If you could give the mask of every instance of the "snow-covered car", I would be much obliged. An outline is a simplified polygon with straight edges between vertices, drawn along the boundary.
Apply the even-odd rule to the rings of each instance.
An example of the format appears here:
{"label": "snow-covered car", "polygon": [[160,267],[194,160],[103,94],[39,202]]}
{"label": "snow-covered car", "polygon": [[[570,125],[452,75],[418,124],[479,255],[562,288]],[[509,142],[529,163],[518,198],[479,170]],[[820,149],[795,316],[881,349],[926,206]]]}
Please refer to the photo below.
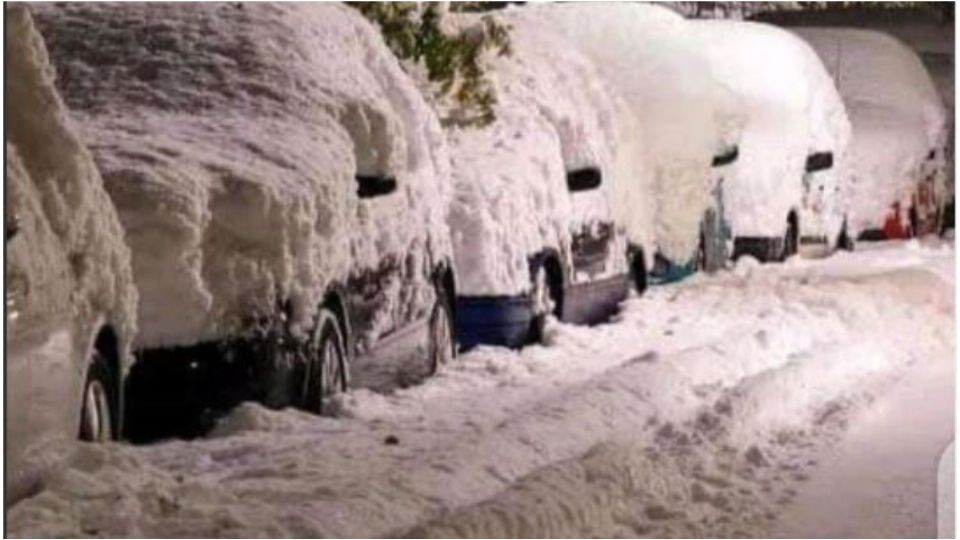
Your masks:
{"label": "snow-covered car", "polygon": [[[715,241],[701,242],[700,238],[719,230],[705,224],[716,215],[714,193],[719,171],[736,160],[737,99],[711,76],[711,67],[698,36],[681,16],[664,7],[634,3],[563,3],[538,5],[512,11],[510,21],[531,30],[548,29],[565,38],[566,46],[580,51],[591,60],[610,91],[619,95],[633,119],[633,128],[619,135],[618,150],[635,161],[618,170],[615,202],[618,219],[625,224],[630,244],[637,249],[648,248],[650,284],[672,281],[690,273],[708,258],[713,271],[723,262],[713,251],[723,244]],[[710,250],[709,257],[698,256],[702,247]],[[719,157],[718,170],[712,170],[713,158]]]}
{"label": "snow-covered car", "polygon": [[122,384],[132,360],[128,350],[135,330],[136,295],[130,265],[130,253],[123,241],[123,232],[96,166],[71,122],[67,109],[56,91],[46,49],[25,6],[5,7],[6,136],[5,141],[5,303],[5,390],[5,495],[14,500],[30,492],[50,466],[70,454],[71,440],[104,441],[119,435],[123,401]]}
{"label": "snow-covered car", "polygon": [[[511,54],[490,59],[490,77],[496,92],[495,121],[484,127],[448,128],[455,192],[450,217],[458,285],[458,331],[463,347],[485,344],[518,346],[540,337],[545,319],[552,313],[560,320],[589,325],[609,317],[629,292],[628,255],[623,227],[614,219],[612,195],[618,164],[618,151],[624,158],[626,148],[616,149],[622,119],[629,118],[629,111],[613,99],[590,61],[548,31],[513,20],[507,13],[502,21],[511,26]],[[477,25],[477,17],[460,14],[456,24]]]}
{"label": "snow-covered car", "polygon": [[132,248],[134,277],[140,294],[138,360],[128,381],[130,437],[177,427],[162,424],[197,417],[198,412],[255,396],[273,406],[298,405],[317,411],[348,386],[401,385],[432,372],[455,354],[452,255],[447,225],[449,160],[438,120],[382,40],[380,32],[353,8],[339,4],[263,3],[92,3],[35,6],[37,21],[50,46],[64,96],[88,139]]}
{"label": "snow-covered car", "polygon": [[743,115],[738,143],[739,157],[736,169],[723,183],[725,214],[734,238],[733,256],[750,255],[762,261],[779,260],[798,252],[801,242],[817,242],[834,247],[842,237],[844,217],[836,205],[843,178],[850,127],[843,104],[830,76],[811,47],[790,32],[765,24],[734,21],[690,21],[697,29],[711,62],[713,75],[739,98]]}
{"label": "snow-covered car", "polygon": [[[946,199],[946,164],[947,124],[945,107],[934,83],[919,57],[896,38],[877,31],[843,28],[798,27],[793,30],[814,48],[832,76],[845,104],[853,129],[850,153],[850,178],[845,201],[849,208],[851,236],[885,237],[884,226],[891,219],[897,221],[886,230],[909,230],[916,234],[939,231],[939,216]],[[897,217],[895,206],[903,210]]]}

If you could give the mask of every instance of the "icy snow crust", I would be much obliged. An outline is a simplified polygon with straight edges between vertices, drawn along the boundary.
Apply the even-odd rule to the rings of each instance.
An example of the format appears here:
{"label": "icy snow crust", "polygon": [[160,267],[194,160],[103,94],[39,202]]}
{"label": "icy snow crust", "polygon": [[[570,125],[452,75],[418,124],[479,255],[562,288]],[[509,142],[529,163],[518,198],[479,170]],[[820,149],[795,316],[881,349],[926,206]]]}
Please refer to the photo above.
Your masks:
{"label": "icy snow crust", "polygon": [[[811,211],[801,214],[801,232],[826,232],[832,239],[840,224],[835,197],[844,174],[847,145],[850,137],[850,125],[842,102],[829,75],[812,49],[795,35],[770,25],[732,21],[690,21],[702,39],[717,79],[740,98],[745,116],[739,146],[739,156],[735,173],[724,185],[725,209],[735,236],[781,237],[785,232],[787,216],[791,209]],[[808,200],[804,201],[803,177],[807,154],[825,151],[834,152],[834,165],[832,169],[815,173],[811,178]]]}
{"label": "icy snow crust", "polygon": [[[946,167],[944,148],[947,136],[945,107],[932,79],[916,54],[894,37],[871,30],[803,27],[792,29],[814,48],[832,76],[845,103],[853,128],[850,154],[851,176],[846,203],[849,207],[851,231],[856,233],[868,228],[881,227],[891,204],[899,200],[905,208],[909,206],[911,196],[919,182],[931,174],[934,178],[936,192],[942,195],[945,189]],[[935,159],[927,161],[930,150],[937,150]]]}
{"label": "icy snow crust", "polygon": [[[387,292],[397,320],[412,314],[397,312],[405,302],[424,312],[432,301],[433,289],[421,276],[428,266],[451,252],[445,221],[448,163],[439,123],[383,43],[378,31],[350,7],[327,4],[124,4],[35,5],[38,20],[51,46],[65,96],[88,137],[134,251],[133,266],[141,298],[139,347],[189,344],[238,332],[252,314],[273,315],[279,302],[292,299],[295,322],[309,322],[328,285],[358,269],[376,269],[382,261],[396,257],[406,277]],[[399,187],[394,195],[359,202],[354,174],[395,176]],[[373,333],[391,330],[386,320]]]}
{"label": "icy snow crust", "polygon": [[638,245],[656,247],[667,258],[679,263],[687,262],[696,251],[703,212],[712,201],[710,195],[714,178],[710,168],[711,158],[726,146],[736,142],[740,112],[734,97],[712,79],[710,65],[698,37],[684,19],[670,10],[657,6],[627,3],[606,3],[600,10],[594,5],[572,3],[531,6],[510,11],[508,19],[515,27],[530,32],[553,30],[563,37],[567,47],[574,47],[591,59],[609,91],[621,96],[626,109],[620,116],[626,127],[619,133],[616,208],[631,240]]}
{"label": "icy snow crust", "polygon": [[119,341],[121,359],[130,358],[126,353],[136,329],[137,297],[130,268],[130,256],[117,215],[103,185],[103,181],[55,86],[55,74],[50,64],[47,49],[25,6],[5,9],[6,80],[5,97],[10,106],[6,108],[6,170],[8,209],[20,208],[20,236],[36,241],[29,245],[14,239],[6,244],[8,263],[23,273],[29,292],[25,309],[37,314],[54,314],[58,318],[68,309],[75,326],[73,351],[82,357],[91,343],[98,323],[111,325]]}
{"label": "icy snow crust", "polygon": [[[612,222],[612,186],[619,173],[617,159],[624,150],[618,146],[623,110],[603,86],[591,63],[548,32],[518,25],[511,32],[511,55],[490,59],[488,71],[497,95],[496,120],[487,127],[448,128],[455,194],[450,213],[459,295],[500,295],[525,293],[531,286],[529,257],[549,248],[567,256],[572,234],[602,222]],[[566,183],[566,172],[583,167],[597,167],[604,178],[599,190],[569,193]],[[626,273],[625,247],[621,235],[611,251],[605,274]],[[460,15],[454,21],[465,28],[478,23],[478,17]],[[575,281],[585,276],[570,276]]]}

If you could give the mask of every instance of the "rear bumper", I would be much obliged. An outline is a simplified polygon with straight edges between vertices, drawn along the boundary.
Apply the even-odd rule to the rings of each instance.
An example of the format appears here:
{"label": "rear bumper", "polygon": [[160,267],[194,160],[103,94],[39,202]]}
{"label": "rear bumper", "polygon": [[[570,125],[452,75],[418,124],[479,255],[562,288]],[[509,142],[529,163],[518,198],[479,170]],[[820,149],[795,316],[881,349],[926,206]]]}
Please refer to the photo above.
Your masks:
{"label": "rear bumper", "polygon": [[762,262],[770,262],[782,260],[783,246],[783,238],[777,237],[735,237],[734,242],[733,259],[737,260],[740,256],[749,255]]}
{"label": "rear bumper", "polygon": [[[457,300],[457,330],[461,348],[465,350],[481,344],[518,348],[529,342],[534,319],[532,303],[526,295],[509,296],[460,296]],[[595,324],[605,321],[618,310],[619,305],[628,295],[630,283],[629,277],[625,274],[571,286],[564,290],[561,321],[576,324]]]}
{"label": "rear bumper", "polygon": [[654,266],[649,275],[649,281],[651,285],[664,285],[682,280],[696,272],[696,261],[692,260],[682,265],[674,263],[662,257],[658,257]]}
{"label": "rear bumper", "polygon": [[480,344],[504,346],[518,348],[527,342],[533,319],[532,303],[525,294],[515,296],[461,296],[457,298],[457,325],[458,337],[461,348],[465,350]]}

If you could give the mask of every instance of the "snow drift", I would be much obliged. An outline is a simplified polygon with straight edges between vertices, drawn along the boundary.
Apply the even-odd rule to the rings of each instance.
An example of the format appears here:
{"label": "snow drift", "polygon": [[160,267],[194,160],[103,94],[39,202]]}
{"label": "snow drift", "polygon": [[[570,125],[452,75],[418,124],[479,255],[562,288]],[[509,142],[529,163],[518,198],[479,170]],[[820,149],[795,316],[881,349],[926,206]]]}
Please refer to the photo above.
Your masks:
{"label": "snow drift", "polygon": [[[792,209],[801,212],[805,208],[813,211],[801,216],[800,231],[824,234],[833,240],[840,225],[839,215],[831,208],[841,180],[850,127],[842,102],[829,75],[811,48],[800,39],[786,31],[764,24],[728,21],[690,21],[701,37],[718,81],[732,90],[742,101],[746,116],[739,146],[740,151],[736,175],[725,183],[724,192],[727,215],[735,236],[781,237],[785,232],[787,215]],[[804,179],[806,156],[818,152],[833,152],[834,167]],[[804,201],[805,192],[813,195]]]}
{"label": "snow drift", "polygon": [[703,45],[684,19],[668,9],[648,4],[603,4],[601,9],[585,4],[542,5],[510,11],[508,19],[516,28],[531,32],[544,27],[564,36],[567,46],[579,50],[592,60],[607,87],[621,96],[634,122],[618,141],[621,164],[617,178],[617,210],[632,241],[647,246],[651,240],[666,258],[684,264],[695,254],[704,210],[712,203],[710,193],[715,180],[710,168],[711,158],[738,139],[740,112],[734,97],[715,81]]}
{"label": "snow drift", "polygon": [[[620,172],[616,159],[626,150],[617,146],[620,134],[624,132],[622,104],[607,92],[591,63],[548,32],[520,25],[511,30],[511,55],[489,59],[488,72],[496,93],[495,122],[483,128],[448,128],[455,191],[450,218],[460,293],[468,295],[520,294],[530,289],[531,279],[528,257],[550,247],[568,254],[572,233],[612,220],[611,187]],[[601,188],[587,192],[569,193],[565,173],[583,167],[596,167],[602,174]],[[625,273],[625,247],[619,245],[607,265],[608,273]],[[467,28],[479,22],[476,16],[459,15],[454,22]]]}
{"label": "snow drift", "polygon": [[19,497],[52,464],[63,458],[64,442],[76,438],[88,358],[100,331],[108,327],[116,339],[116,349],[102,350],[103,355],[117,355],[120,371],[128,368],[130,342],[136,331],[137,296],[132,277],[130,257],[116,213],[104,189],[102,179],[54,85],[54,76],[45,45],[24,5],[5,9],[5,96],[8,103],[5,144],[5,282],[6,375],[8,380],[5,464],[8,471],[4,486],[8,497]]}
{"label": "snow drift", "polygon": [[[38,23],[49,42],[66,101],[75,112],[99,164],[133,250],[133,270],[141,297],[139,347],[185,345],[236,333],[252,315],[273,315],[279,302],[291,301],[295,322],[309,322],[329,283],[344,280],[354,268],[373,268],[395,256],[408,276],[391,294],[417,300],[426,310],[434,292],[421,276],[424,266],[449,254],[449,236],[445,228],[448,164],[439,124],[383,42],[377,30],[353,10],[343,5],[189,3],[36,5]],[[395,176],[399,186],[395,196],[358,201],[355,175]]]}
{"label": "snow drift", "polygon": [[936,87],[917,55],[895,38],[881,32],[853,29],[804,27],[793,30],[814,48],[832,76],[845,103],[853,128],[851,148],[851,177],[847,197],[851,215],[851,231],[857,233],[865,229],[881,227],[892,202],[900,201],[904,208],[909,207],[911,196],[919,183],[929,177],[934,179],[935,191],[941,198],[945,192],[946,172],[945,146],[947,137],[945,108]]}

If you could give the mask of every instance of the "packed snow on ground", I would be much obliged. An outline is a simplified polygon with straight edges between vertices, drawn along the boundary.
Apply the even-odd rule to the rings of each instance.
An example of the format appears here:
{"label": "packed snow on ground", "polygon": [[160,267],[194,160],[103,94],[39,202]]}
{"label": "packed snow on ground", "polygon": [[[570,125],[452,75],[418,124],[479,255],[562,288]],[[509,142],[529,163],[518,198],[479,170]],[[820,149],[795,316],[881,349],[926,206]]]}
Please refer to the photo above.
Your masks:
{"label": "packed snow on ground", "polygon": [[[624,111],[606,89],[591,63],[550,32],[521,25],[511,29],[511,54],[488,59],[487,72],[496,93],[495,121],[484,127],[448,127],[454,189],[450,218],[459,293],[470,295],[515,294],[527,291],[531,284],[529,257],[549,247],[568,254],[572,235],[603,222],[612,223],[613,187],[623,173],[617,160],[627,156],[628,149],[620,146],[620,134],[630,132],[622,123]],[[603,178],[597,190],[570,193],[566,181],[567,172],[586,167],[598,168]],[[621,241],[611,247],[605,274],[626,273],[625,247]],[[481,23],[475,15],[448,15],[456,24],[468,30]]]}
{"label": "packed snow on ground", "polygon": [[[350,7],[328,4],[85,4],[32,6],[57,68],[62,91],[94,153],[133,250],[134,272],[141,299],[139,347],[182,345],[235,333],[253,314],[274,315],[279,301],[292,300],[295,321],[309,322],[328,284],[345,279],[350,269],[374,269],[393,256],[409,276],[389,292],[392,299],[419,299],[423,311],[432,303],[432,286],[421,278],[425,266],[451,253],[446,223],[449,164],[438,120],[382,41],[379,31]],[[394,195],[358,202],[355,174],[395,176],[399,187]],[[373,334],[391,329],[376,327]]]}
{"label": "packed snow on ground", "polygon": [[69,399],[79,403],[78,370],[87,368],[80,360],[86,358],[99,330],[105,325],[113,328],[121,361],[130,361],[129,350],[136,326],[137,297],[131,270],[130,253],[124,242],[122,229],[92,158],[80,137],[56,88],[46,49],[25,6],[5,9],[5,96],[14,106],[6,108],[5,167],[5,234],[18,228],[16,235],[5,240],[6,344],[17,357],[4,364],[9,383],[6,403],[20,408],[16,414],[7,414],[5,455],[8,475],[6,486],[17,490],[27,484],[34,469],[59,452],[58,444],[76,435],[77,417],[63,418],[63,391],[78,392]]}
{"label": "packed snow on ground", "polygon": [[[631,158],[643,160],[642,166],[624,172],[615,180],[624,185],[617,197],[618,211],[632,240],[637,244],[659,249],[664,256],[679,263],[686,263],[694,254],[699,240],[700,224],[705,210],[712,202],[713,175],[709,169],[712,157],[737,141],[742,113],[735,97],[716,81],[697,35],[682,17],[663,7],[638,4],[605,4],[602,9],[583,4],[555,4],[510,10],[503,16],[515,28],[530,32],[553,29],[564,37],[568,46],[583,52],[593,61],[606,86],[623,97],[641,134],[628,133],[622,143]],[[654,244],[649,244],[651,224],[654,228]]]}
{"label": "packed snow on ground", "polygon": [[[946,185],[946,158],[944,149],[947,136],[945,107],[932,79],[916,54],[895,38],[877,31],[828,28],[798,28],[793,30],[814,47],[833,78],[846,106],[853,128],[850,160],[852,176],[848,198],[853,232],[881,227],[891,204],[899,200],[906,209],[918,183],[933,175],[936,191],[942,198]],[[931,151],[935,151],[934,159],[927,159]]]}
{"label": "packed snow on ground", "polygon": [[[12,507],[6,517],[12,535],[283,536],[763,536],[822,530],[816,494],[832,474],[846,479],[852,497],[882,478],[886,494],[908,481],[916,498],[936,465],[933,459],[953,436],[950,405],[952,385],[933,381],[954,381],[954,250],[949,243],[911,241],[876,245],[818,260],[794,258],[784,265],[766,266],[744,256],[732,272],[694,278],[628,299],[615,322],[591,328],[549,323],[546,343],[515,351],[481,346],[420,386],[382,394],[358,390],[343,397],[337,416],[322,418],[291,410],[271,411],[250,403],[237,408],[206,440],[164,442],[150,447],[80,445],[72,462],[49,477],[41,493]],[[926,388],[931,406],[917,407],[909,430],[924,450],[897,454],[896,448],[919,446],[902,438],[901,412],[881,405],[890,402],[908,406],[898,395]],[[877,423],[875,443],[901,458],[882,459],[884,449],[877,449],[867,470],[846,467],[858,457],[836,453],[861,448]],[[905,531],[921,536],[936,522],[931,503],[915,502]],[[850,504],[829,518],[857,532],[868,526]],[[895,515],[896,497],[872,497]],[[892,469],[921,476],[905,478],[887,474]]]}
{"label": "packed snow on ground", "polygon": [[[835,237],[843,220],[836,207],[835,196],[844,177],[845,157],[850,136],[850,126],[843,104],[829,75],[809,45],[787,31],[765,24],[734,21],[691,21],[704,43],[716,77],[742,100],[747,115],[739,143],[739,156],[736,171],[723,185],[726,214],[735,235],[777,237],[784,234],[788,212],[793,208],[801,212],[801,233]],[[816,152],[833,152],[834,167],[803,179],[806,156]]]}

